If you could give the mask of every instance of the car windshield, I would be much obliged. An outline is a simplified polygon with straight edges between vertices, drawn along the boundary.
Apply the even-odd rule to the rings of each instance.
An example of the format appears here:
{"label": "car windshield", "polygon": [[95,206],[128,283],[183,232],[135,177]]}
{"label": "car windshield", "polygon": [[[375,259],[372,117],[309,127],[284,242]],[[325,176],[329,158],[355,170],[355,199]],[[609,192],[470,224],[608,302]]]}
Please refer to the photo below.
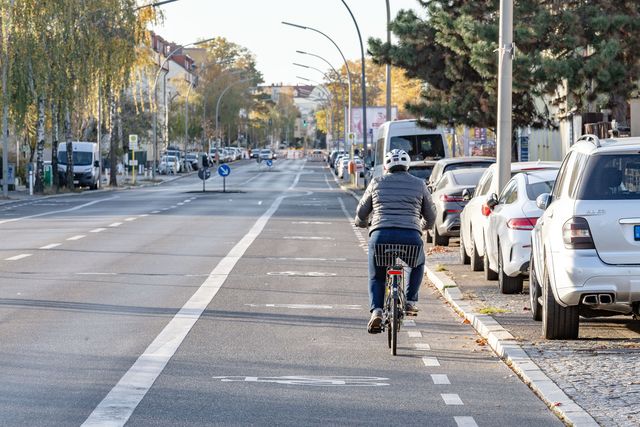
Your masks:
{"label": "car windshield", "polygon": [[613,155],[597,155],[590,158],[585,169],[585,174],[578,193],[578,200],[613,200],[640,199],[640,154],[617,154]]}
{"label": "car windshield", "polygon": [[555,180],[545,181],[534,183],[530,183],[526,186],[527,196],[529,200],[536,200],[539,195],[546,193],[551,193]]}
{"label": "car windshield", "polygon": [[401,149],[405,151],[409,154],[412,161],[417,161],[426,159],[443,158],[445,157],[444,143],[440,134],[424,134],[420,135],[396,136],[390,138],[390,149]]}
{"label": "car windshield", "polygon": [[426,180],[430,177],[433,170],[433,168],[429,167],[411,167],[408,171],[410,174],[416,177]]}
{"label": "car windshield", "polygon": [[[92,164],[92,156],[93,158],[92,152],[80,151],[73,151],[73,165],[78,166],[87,166]],[[58,163],[62,165],[67,165],[67,152],[62,150],[58,152]]]}

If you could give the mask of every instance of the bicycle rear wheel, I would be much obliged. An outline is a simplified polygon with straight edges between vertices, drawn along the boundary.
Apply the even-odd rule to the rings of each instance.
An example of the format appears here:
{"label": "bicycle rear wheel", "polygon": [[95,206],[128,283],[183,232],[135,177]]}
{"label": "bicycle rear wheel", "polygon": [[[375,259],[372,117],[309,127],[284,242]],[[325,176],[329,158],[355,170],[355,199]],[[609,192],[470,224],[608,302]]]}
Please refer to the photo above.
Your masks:
{"label": "bicycle rear wheel", "polygon": [[397,293],[393,298],[392,309],[391,313],[392,313],[390,328],[391,342],[391,352],[394,357],[397,353],[397,344],[399,325],[399,299]]}

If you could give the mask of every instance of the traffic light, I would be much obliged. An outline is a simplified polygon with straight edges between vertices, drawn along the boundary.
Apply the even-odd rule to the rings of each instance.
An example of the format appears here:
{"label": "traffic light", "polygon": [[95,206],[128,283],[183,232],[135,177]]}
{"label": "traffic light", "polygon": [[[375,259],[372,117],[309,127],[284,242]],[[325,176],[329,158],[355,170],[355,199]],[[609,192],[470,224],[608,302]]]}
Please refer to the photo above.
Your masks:
{"label": "traffic light", "polygon": [[305,127],[307,127],[307,120],[305,119],[303,119],[303,127],[307,128]]}

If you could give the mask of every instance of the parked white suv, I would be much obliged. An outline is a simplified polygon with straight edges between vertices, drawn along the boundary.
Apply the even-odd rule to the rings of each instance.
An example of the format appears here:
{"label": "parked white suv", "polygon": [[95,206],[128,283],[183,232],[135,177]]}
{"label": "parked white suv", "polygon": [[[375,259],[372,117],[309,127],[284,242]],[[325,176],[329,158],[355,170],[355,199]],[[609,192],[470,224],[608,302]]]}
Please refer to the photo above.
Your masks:
{"label": "parked white suv", "polygon": [[543,320],[543,337],[550,339],[574,339],[578,337],[580,315],[587,317],[639,313],[640,295],[640,138],[620,138],[601,140],[592,135],[584,135],[571,149],[564,160],[552,192],[539,195],[536,205],[545,211],[532,231],[531,288],[533,317]]}

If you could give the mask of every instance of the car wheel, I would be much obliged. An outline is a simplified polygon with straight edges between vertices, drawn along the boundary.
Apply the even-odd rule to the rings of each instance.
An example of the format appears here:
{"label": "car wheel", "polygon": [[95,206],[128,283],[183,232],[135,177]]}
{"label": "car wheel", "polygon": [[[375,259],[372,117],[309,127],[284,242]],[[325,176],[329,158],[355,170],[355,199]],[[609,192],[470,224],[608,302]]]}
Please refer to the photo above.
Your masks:
{"label": "car wheel", "polygon": [[440,246],[448,246],[449,244],[449,237],[440,235],[437,229],[437,226],[434,222],[432,234],[433,232],[433,241],[435,245]]}
{"label": "car wheel", "polygon": [[538,321],[542,321],[542,307],[539,301],[539,297],[541,296],[541,289],[537,279],[536,273],[534,270],[534,258],[532,253],[530,261],[529,285],[530,301],[532,316],[533,320]]}
{"label": "car wheel", "polygon": [[427,243],[431,243],[433,242],[433,238],[430,230],[426,230],[426,241]]}
{"label": "car wheel", "polygon": [[477,248],[475,242],[471,236],[471,247],[470,262],[471,270],[474,271],[482,271],[483,267],[483,259],[478,255]]}
{"label": "car wheel", "polygon": [[463,239],[463,235],[461,231],[460,236],[460,247],[459,252],[460,256],[460,260],[463,265],[469,265],[471,261],[470,257],[469,256],[466,252],[466,250]]}
{"label": "car wheel", "polygon": [[498,280],[498,274],[490,268],[490,265],[486,247],[485,245],[485,253],[483,259],[483,266],[485,278],[486,280],[493,281]]}
{"label": "car wheel", "polygon": [[548,272],[545,272],[543,280],[543,301],[542,326],[544,339],[577,339],[579,334],[579,306],[574,306],[564,307],[557,303],[551,289]]}
{"label": "car wheel", "polygon": [[500,292],[503,294],[512,294],[521,293],[523,288],[523,279],[521,275],[514,277],[510,277],[504,272],[504,268],[502,250],[499,243],[498,246],[498,277]]}

